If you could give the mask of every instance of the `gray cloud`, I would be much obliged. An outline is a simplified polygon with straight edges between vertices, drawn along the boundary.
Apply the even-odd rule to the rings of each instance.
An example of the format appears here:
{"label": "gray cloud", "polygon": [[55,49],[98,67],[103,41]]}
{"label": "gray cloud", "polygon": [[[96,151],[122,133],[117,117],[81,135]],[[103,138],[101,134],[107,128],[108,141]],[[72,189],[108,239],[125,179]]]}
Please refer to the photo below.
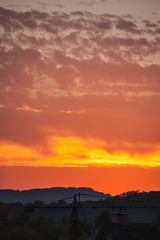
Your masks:
{"label": "gray cloud", "polygon": [[127,32],[136,33],[138,33],[139,32],[137,28],[137,25],[132,21],[125,20],[123,19],[119,19],[119,20],[116,25],[117,29],[123,30]]}
{"label": "gray cloud", "polygon": [[158,34],[160,34],[160,28],[158,28],[154,31]]}
{"label": "gray cloud", "polygon": [[148,28],[155,28],[159,26],[157,24],[152,22],[148,20],[144,20],[145,26]]}

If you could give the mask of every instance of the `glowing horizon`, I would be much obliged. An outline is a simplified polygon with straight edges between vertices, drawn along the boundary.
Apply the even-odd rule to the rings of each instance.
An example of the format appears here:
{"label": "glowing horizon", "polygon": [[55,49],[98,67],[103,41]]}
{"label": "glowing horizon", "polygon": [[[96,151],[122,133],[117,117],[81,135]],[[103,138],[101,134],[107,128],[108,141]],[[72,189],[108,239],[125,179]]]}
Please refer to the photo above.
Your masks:
{"label": "glowing horizon", "polygon": [[[157,146],[157,152],[153,153],[141,154],[133,154],[126,152],[119,151],[109,153],[105,148],[106,144],[105,142],[92,139],[84,140],[76,138],[58,137],[53,137],[48,140],[49,146],[45,146],[49,153],[43,155],[44,145],[42,150],[40,150],[40,146],[35,146],[35,149],[32,149],[24,147],[23,146],[10,143],[5,143],[1,144],[0,153],[1,160],[0,162],[0,166],[37,166],[72,167],[107,166],[137,166],[145,168],[154,167],[160,167],[160,156],[159,152],[160,146]],[[127,143],[124,144],[127,145]]]}

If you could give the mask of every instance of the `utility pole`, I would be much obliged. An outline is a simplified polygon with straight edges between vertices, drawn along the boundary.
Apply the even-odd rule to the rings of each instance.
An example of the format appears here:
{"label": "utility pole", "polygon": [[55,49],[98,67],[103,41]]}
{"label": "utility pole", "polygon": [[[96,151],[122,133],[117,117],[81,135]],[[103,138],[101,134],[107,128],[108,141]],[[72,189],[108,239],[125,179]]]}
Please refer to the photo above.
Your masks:
{"label": "utility pole", "polygon": [[[80,204],[80,195],[85,196],[100,197],[95,195],[82,194],[78,193],[78,201],[77,200],[77,195],[75,194],[74,193],[74,197],[69,197],[61,200],[67,200],[72,198],[73,200],[72,205],[70,206],[66,205],[62,206],[38,206],[31,204],[30,204],[24,208],[25,213],[26,212],[33,212],[35,208],[41,209],[45,209],[64,208],[72,208],[71,219],[71,240],[78,240],[79,236],[78,221],[78,208],[87,208],[94,209],[98,208],[103,209],[107,208],[116,209],[120,209],[120,214],[122,207],[126,212],[126,208],[160,208],[160,202],[158,201],[132,200],[114,199],[116,200],[110,199],[108,199],[103,202],[100,202],[100,204],[95,203],[94,201],[90,201],[89,203],[85,204]],[[27,229],[24,227],[24,234],[26,238],[26,235]],[[25,226],[26,226],[26,218],[25,220]]]}
{"label": "utility pole", "polygon": [[71,217],[71,240],[78,240],[78,204],[76,196],[76,193],[74,196],[73,205]]}

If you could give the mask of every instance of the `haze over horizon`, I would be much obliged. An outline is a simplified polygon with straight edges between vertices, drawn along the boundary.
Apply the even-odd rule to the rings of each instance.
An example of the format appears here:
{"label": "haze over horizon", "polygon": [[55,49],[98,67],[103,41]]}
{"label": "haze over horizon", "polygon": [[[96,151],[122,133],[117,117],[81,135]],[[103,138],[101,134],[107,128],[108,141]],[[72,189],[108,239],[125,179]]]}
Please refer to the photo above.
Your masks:
{"label": "haze over horizon", "polygon": [[87,0],[48,0],[44,1],[34,0],[15,0],[13,5],[12,0],[1,0],[0,5],[0,93],[0,188],[22,189],[64,186],[87,187],[113,195],[128,191],[137,190],[143,191],[160,190],[160,132],[159,128],[160,114],[160,1],[154,0]]}

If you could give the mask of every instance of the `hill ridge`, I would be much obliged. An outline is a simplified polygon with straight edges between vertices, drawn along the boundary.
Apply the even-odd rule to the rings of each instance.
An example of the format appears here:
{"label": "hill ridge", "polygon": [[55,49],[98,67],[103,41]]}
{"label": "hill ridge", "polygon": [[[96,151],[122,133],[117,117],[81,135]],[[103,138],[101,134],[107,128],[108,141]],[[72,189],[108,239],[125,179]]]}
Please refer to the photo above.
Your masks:
{"label": "hill ridge", "polygon": [[[3,189],[0,189],[0,201],[3,202],[9,202],[7,203],[14,202],[18,202],[22,203],[33,202],[37,200],[39,200],[45,202],[45,203],[50,202],[57,201],[64,198],[74,196],[72,195],[77,194],[80,192],[87,195],[91,194],[96,196],[88,196],[84,197],[84,201],[91,200],[99,200],[102,196],[107,198],[112,196],[109,194],[104,194],[103,192],[95,191],[94,189],[87,187],[52,187],[50,188],[39,188],[24,190]],[[98,195],[99,199],[96,197]]]}

